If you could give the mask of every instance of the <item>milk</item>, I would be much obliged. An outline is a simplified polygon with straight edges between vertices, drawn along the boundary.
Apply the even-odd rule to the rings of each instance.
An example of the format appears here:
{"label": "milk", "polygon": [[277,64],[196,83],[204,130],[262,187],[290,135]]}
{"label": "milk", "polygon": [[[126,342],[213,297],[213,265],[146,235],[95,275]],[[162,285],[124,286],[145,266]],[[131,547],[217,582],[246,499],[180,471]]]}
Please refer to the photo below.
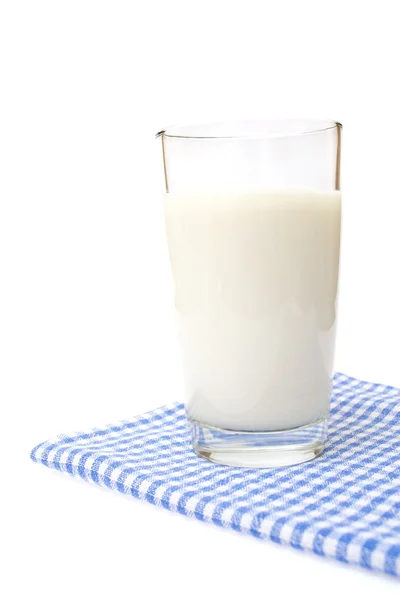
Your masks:
{"label": "milk", "polygon": [[188,417],[204,425],[239,431],[269,431],[287,429],[313,423],[327,416],[329,409],[336,323],[341,211],[341,192],[287,189],[261,192],[215,194],[169,193],[165,195],[165,219],[170,258],[175,286],[175,299],[186,384]]}

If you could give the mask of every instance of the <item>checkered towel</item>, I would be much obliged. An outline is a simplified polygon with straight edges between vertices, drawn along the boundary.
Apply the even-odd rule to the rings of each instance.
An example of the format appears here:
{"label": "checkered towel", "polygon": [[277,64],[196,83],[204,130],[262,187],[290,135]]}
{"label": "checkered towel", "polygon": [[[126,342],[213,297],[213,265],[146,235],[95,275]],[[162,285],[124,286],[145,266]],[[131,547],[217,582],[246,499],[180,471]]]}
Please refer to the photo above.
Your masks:
{"label": "checkered towel", "polygon": [[171,404],[132,419],[84,433],[60,436],[39,445],[32,451],[31,458],[40,463],[191,517],[296,548],[400,577],[400,390],[387,386],[365,382],[340,374],[335,374],[328,447],[320,457],[303,465],[267,470],[243,469],[215,465],[197,457],[192,450],[183,404]]}

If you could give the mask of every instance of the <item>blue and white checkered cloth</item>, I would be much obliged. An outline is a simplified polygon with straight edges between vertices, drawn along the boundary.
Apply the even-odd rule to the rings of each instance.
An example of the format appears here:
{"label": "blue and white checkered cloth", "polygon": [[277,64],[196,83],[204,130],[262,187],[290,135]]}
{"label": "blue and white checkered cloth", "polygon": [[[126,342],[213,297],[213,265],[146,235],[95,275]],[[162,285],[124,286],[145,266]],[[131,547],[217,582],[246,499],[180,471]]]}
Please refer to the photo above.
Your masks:
{"label": "blue and white checkered cloth", "polygon": [[212,464],[194,455],[182,404],[171,404],[132,419],[84,433],[60,436],[37,446],[31,453],[32,460],[53,468],[200,520],[335,559],[400,577],[400,390],[388,386],[361,381],[342,374],[335,374],[328,447],[322,455],[313,461],[296,466],[269,470],[239,469]]}

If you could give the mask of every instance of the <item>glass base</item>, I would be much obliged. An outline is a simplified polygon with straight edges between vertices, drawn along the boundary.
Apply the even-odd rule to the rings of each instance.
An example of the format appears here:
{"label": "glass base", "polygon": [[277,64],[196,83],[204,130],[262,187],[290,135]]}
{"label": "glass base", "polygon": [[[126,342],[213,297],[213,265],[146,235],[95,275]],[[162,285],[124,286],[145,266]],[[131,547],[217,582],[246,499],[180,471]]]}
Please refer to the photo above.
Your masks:
{"label": "glass base", "polygon": [[287,430],[262,432],[241,432],[211,427],[189,419],[189,424],[191,429],[194,449],[197,455],[212,462],[234,467],[265,468],[289,466],[305,462],[313,459],[320,455],[324,450],[327,438],[328,419],[326,418],[309,425]]}

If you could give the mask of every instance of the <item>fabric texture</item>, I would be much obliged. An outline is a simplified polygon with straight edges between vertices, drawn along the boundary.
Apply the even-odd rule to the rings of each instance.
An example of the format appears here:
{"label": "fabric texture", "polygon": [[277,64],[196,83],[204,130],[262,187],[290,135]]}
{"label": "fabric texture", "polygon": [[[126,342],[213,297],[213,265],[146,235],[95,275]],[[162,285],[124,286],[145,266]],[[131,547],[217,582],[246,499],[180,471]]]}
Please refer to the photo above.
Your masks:
{"label": "fabric texture", "polygon": [[220,466],[199,458],[194,454],[182,404],[171,404],[134,418],[87,432],[59,436],[41,444],[32,451],[31,458],[36,462],[200,520],[327,557],[397,576],[400,570],[400,390],[389,386],[364,382],[337,372],[334,382],[328,445],[326,451],[314,461],[295,466],[265,470],[245,469]]}

